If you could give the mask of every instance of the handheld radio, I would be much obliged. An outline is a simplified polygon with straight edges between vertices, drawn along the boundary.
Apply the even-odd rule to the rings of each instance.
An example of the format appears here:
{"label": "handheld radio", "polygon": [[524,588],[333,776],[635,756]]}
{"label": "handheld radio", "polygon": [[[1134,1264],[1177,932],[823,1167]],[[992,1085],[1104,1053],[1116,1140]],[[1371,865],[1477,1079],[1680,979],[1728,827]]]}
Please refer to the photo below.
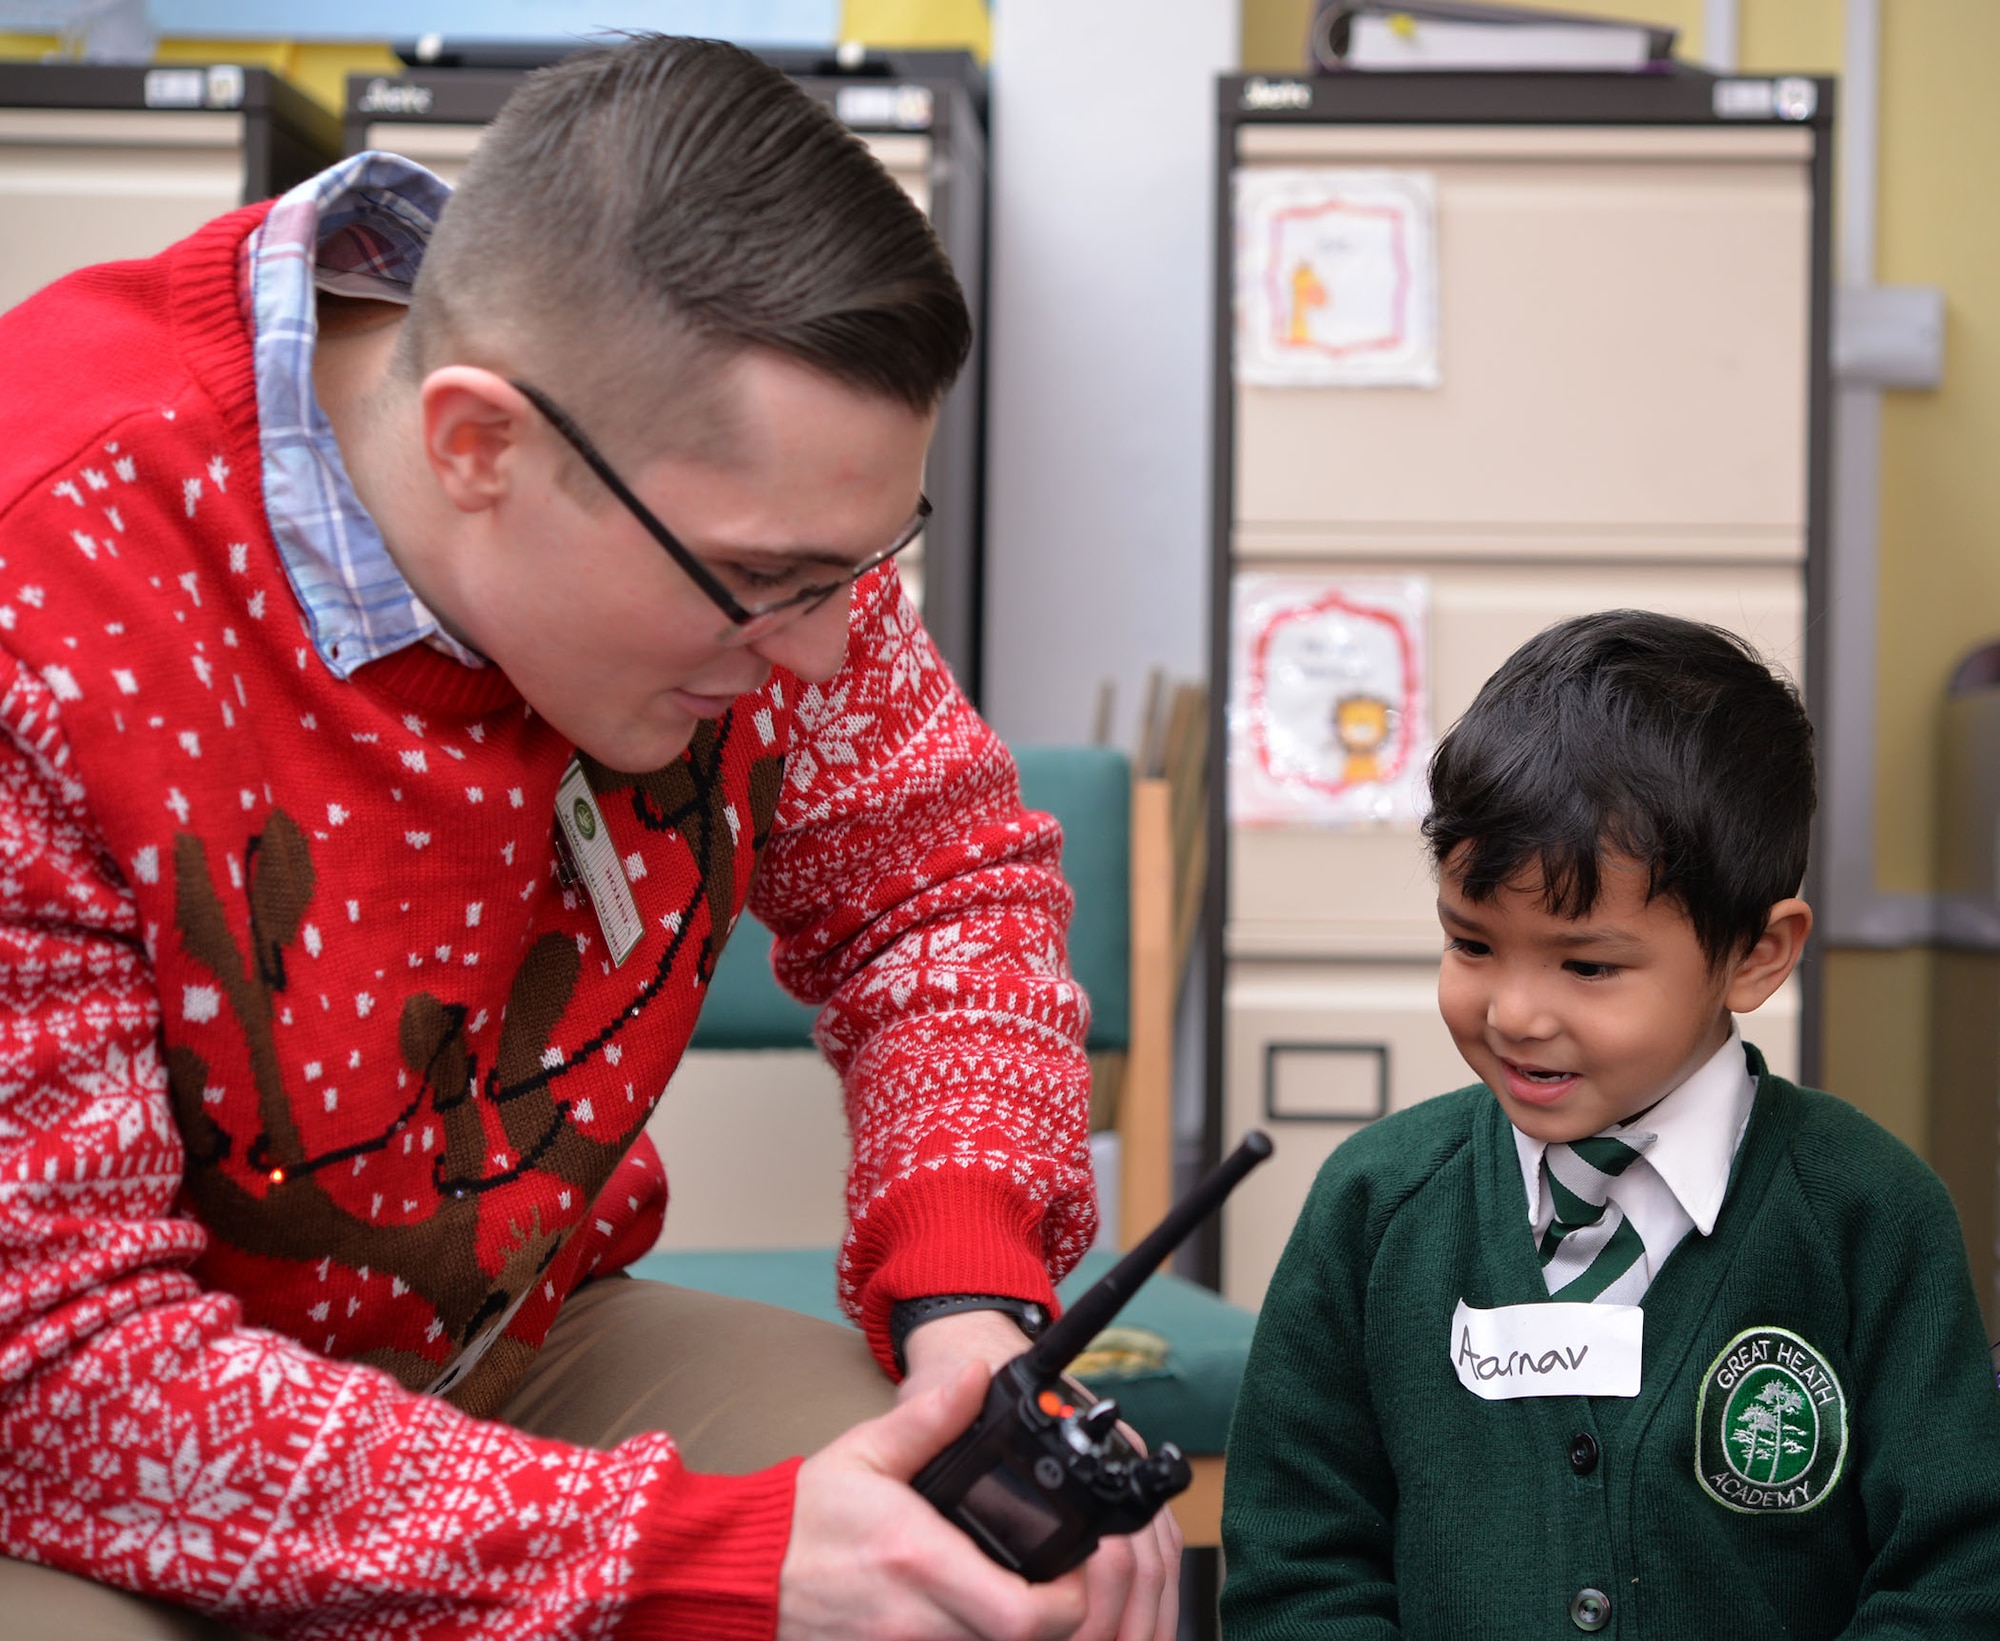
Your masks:
{"label": "handheld radio", "polygon": [[1171,1441],[1143,1456],[1116,1430],[1120,1410],[1112,1399],[1094,1400],[1063,1372],[1171,1252],[1273,1148],[1266,1134],[1253,1129],[1234,1152],[1178,1203],[1148,1235],[1028,1349],[996,1372],[980,1415],[968,1430],[920,1471],[912,1485],[961,1528],[995,1561],[1035,1583],[1052,1580],[1087,1559],[1102,1536],[1132,1533],[1148,1523],[1162,1505],[1190,1485],[1192,1469]]}

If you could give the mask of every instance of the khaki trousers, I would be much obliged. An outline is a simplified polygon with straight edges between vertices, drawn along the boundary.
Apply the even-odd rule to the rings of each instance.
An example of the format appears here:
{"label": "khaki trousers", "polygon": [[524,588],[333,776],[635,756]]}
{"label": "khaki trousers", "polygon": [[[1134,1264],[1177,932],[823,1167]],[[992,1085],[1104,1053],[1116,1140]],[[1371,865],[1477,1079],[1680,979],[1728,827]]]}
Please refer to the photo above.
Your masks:
{"label": "khaki trousers", "polygon": [[[589,1283],[566,1303],[542,1351],[499,1419],[523,1431],[605,1450],[638,1432],[671,1431],[690,1469],[741,1475],[817,1449],[853,1425],[889,1410],[895,1394],[857,1331],[781,1309],[617,1275]],[[0,1631],[11,1641],[235,1641],[249,1633],[45,1568],[0,1557]]]}

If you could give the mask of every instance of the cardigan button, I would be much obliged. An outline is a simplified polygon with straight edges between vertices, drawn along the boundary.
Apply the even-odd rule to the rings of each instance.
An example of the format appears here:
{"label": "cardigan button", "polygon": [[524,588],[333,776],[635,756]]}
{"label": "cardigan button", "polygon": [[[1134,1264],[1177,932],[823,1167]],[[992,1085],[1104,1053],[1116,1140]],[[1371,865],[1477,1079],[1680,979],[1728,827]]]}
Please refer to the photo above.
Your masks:
{"label": "cardigan button", "polygon": [[1610,1621],[1611,1603],[1607,1594],[1595,1588],[1585,1587],[1574,1596],[1569,1609],[1571,1620],[1578,1629],[1587,1632],[1594,1632],[1604,1629]]}
{"label": "cardigan button", "polygon": [[1579,1432],[1570,1439],[1567,1456],[1569,1464],[1574,1473],[1580,1476],[1588,1475],[1596,1468],[1600,1455],[1599,1444],[1589,1432]]}

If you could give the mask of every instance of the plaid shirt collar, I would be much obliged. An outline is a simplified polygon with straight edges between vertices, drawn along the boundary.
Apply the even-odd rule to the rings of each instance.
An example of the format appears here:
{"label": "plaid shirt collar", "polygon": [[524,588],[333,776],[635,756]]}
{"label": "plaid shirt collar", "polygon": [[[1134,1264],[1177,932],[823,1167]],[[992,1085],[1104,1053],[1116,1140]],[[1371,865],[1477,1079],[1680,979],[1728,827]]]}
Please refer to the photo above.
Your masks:
{"label": "plaid shirt collar", "polygon": [[333,674],[345,680],[365,664],[425,641],[469,665],[484,665],[481,658],[447,635],[398,570],[374,521],[356,495],[332,429],[313,389],[317,291],[407,303],[426,245],[451,191],[440,179],[406,159],[369,151],[346,160],[301,184],[277,202],[246,245],[246,295],[253,338],[266,510],[284,567],[304,613],[312,645]]}

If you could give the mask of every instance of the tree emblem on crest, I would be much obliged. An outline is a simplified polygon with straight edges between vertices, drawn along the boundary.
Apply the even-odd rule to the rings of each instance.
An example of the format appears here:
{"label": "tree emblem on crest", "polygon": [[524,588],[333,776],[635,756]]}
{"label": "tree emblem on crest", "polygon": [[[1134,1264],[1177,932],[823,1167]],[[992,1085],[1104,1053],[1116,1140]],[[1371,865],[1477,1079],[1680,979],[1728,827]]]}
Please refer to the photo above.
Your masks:
{"label": "tree emblem on crest", "polygon": [[1733,1468],[1748,1481],[1772,1483],[1787,1481],[1808,1468],[1817,1444],[1818,1428],[1810,1399],[1784,1369],[1768,1368],[1746,1375],[1730,1398],[1724,1414]]}

